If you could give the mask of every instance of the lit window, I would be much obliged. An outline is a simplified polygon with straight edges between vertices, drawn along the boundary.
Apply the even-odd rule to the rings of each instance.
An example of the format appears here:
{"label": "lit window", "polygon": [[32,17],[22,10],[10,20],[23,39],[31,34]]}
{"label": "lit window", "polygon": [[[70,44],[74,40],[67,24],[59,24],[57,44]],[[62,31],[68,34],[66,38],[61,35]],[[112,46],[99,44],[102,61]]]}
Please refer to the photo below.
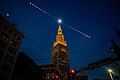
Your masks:
{"label": "lit window", "polygon": [[4,32],[3,31],[0,33],[0,37],[5,41],[8,41],[10,37]]}
{"label": "lit window", "polygon": [[10,44],[16,48],[18,48],[19,44],[18,42],[13,39],[10,41]]}

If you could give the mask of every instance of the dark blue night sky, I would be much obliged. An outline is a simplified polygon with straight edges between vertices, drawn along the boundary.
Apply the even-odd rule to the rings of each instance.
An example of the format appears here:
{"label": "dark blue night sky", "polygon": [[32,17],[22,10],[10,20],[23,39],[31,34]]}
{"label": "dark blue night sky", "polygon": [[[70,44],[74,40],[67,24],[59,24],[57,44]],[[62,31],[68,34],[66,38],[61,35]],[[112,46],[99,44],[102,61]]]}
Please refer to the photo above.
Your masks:
{"label": "dark blue night sky", "polygon": [[[70,67],[78,69],[82,67],[87,67],[88,64],[105,58],[108,57],[108,51],[111,46],[111,39],[113,39],[118,43],[120,44],[120,39],[116,36],[115,30],[116,28],[120,29],[120,1],[118,0],[0,0],[0,13],[5,16],[7,17],[9,21],[16,24],[18,29],[23,32],[24,32],[25,38],[22,43],[20,51],[24,52],[34,60],[37,64],[41,65],[46,64],[50,64],[51,62],[51,51],[53,46],[54,40],[55,42],[58,26],[57,20],[58,18],[62,19],[62,24],[61,24],[64,36],[67,43],[69,49],[70,63]],[[89,79],[91,80],[95,78],[109,78],[109,76],[105,68],[103,67],[94,70],[86,71],[89,76]],[[29,4],[31,2],[35,4],[39,7],[44,10],[48,13],[55,17],[55,19],[50,16],[47,15],[41,11],[35,8]],[[91,36],[91,38],[87,38],[76,31],[66,26],[65,24],[69,25],[70,26]],[[9,14],[8,18],[6,14]]]}

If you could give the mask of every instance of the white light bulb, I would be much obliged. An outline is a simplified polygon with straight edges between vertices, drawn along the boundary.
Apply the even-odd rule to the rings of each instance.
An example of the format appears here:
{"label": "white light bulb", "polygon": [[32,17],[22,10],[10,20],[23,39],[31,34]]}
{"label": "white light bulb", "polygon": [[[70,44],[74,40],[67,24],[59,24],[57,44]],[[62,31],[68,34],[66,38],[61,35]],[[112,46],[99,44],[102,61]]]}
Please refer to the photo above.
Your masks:
{"label": "white light bulb", "polygon": [[8,16],[9,16],[9,14],[5,14]]}
{"label": "white light bulb", "polygon": [[112,70],[113,69],[108,69],[108,73],[109,71],[111,74]]}
{"label": "white light bulb", "polygon": [[59,23],[63,22],[59,19],[58,22]]}

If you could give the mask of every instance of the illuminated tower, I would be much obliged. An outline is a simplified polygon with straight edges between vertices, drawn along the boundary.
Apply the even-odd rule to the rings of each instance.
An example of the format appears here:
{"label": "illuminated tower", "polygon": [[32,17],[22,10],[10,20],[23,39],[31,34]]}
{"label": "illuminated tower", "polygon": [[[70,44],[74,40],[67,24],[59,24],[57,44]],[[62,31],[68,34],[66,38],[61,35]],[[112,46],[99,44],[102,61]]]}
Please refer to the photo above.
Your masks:
{"label": "illuminated tower", "polygon": [[60,24],[59,25],[58,32],[56,36],[56,40],[53,45],[52,54],[52,64],[55,64],[61,73],[62,73],[63,77],[67,78],[67,74],[68,74],[70,70],[69,65],[69,59],[68,48],[65,40],[64,39],[64,35],[62,34],[62,30]]}

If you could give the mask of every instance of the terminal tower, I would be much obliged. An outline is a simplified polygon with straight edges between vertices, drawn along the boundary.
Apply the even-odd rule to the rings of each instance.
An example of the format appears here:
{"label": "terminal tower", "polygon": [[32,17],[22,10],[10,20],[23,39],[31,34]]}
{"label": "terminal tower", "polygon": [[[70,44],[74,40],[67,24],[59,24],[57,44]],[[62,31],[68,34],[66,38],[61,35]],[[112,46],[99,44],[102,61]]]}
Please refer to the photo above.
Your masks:
{"label": "terminal tower", "polygon": [[61,25],[59,24],[58,28],[58,32],[56,36],[56,40],[53,45],[52,52],[52,64],[55,64],[56,66],[63,76],[63,77],[67,79],[69,77],[66,75],[70,73],[70,66],[69,57],[67,44],[65,40],[64,39],[64,35],[62,33]]}

